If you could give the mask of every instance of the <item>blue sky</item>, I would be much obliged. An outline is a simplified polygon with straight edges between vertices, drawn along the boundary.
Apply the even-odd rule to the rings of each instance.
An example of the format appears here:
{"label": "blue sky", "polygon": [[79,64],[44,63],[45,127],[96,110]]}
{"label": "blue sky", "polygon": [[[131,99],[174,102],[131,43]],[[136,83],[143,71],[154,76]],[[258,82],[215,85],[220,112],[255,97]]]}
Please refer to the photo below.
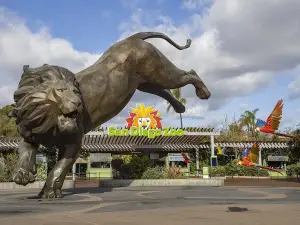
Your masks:
{"label": "blue sky", "polygon": [[[29,25],[33,30],[41,24],[46,24],[51,30],[51,34],[55,37],[61,37],[71,42],[77,50],[92,52],[102,52],[108,48],[111,44],[119,39],[120,35],[118,28],[121,23],[129,19],[132,15],[133,8],[140,7],[152,11],[158,11],[173,18],[175,23],[179,23],[185,19],[188,15],[187,11],[180,10],[180,15],[178,7],[182,4],[180,0],[144,1],[141,2],[133,0],[133,3],[126,5],[125,0],[102,1],[92,0],[85,4],[83,1],[73,1],[69,0],[63,1],[55,0],[46,2],[42,1],[34,0],[29,3],[21,0],[1,0],[2,4],[9,9],[18,13],[18,15],[26,19]],[[153,21],[148,22],[153,24]]]}
{"label": "blue sky", "polygon": [[[191,86],[184,88],[184,97],[188,98],[187,111],[183,116],[185,125],[190,126],[212,125],[216,126],[224,121],[225,114],[230,119],[235,114],[237,119],[244,110],[259,108],[258,117],[264,119],[272,110],[278,99],[283,98],[285,103],[282,127],[293,126],[299,122],[299,91],[287,87],[294,81],[300,84],[298,76],[299,54],[296,49],[298,32],[297,27],[289,28],[285,23],[290,25],[289,16],[296,19],[289,7],[285,4],[276,6],[270,0],[266,0],[264,6],[260,5],[260,11],[254,0],[247,3],[235,2],[236,6],[229,0],[163,0],[147,1],[143,0],[85,1],[42,1],[0,0],[0,4],[6,11],[0,11],[0,32],[11,31],[7,27],[11,17],[22,19],[14,26],[21,29],[24,24],[29,39],[40,33],[41,28],[47,28],[46,32],[51,40],[58,38],[67,42],[71,46],[62,45],[80,55],[78,59],[71,59],[67,62],[62,62],[62,65],[74,65],[74,70],[81,69],[92,62],[110,46],[125,34],[145,30],[157,30],[168,34],[177,41],[184,43],[185,38],[190,37],[195,40],[193,49],[184,53],[174,51],[162,40],[152,42],[178,66],[195,69],[212,90],[212,96],[218,96],[205,102],[195,98],[194,90]],[[112,123],[120,123],[131,106],[137,104],[136,99],[156,106],[159,99],[145,94],[137,93],[130,103]],[[16,62],[10,62],[2,68],[8,75],[12,71],[19,71],[18,67],[23,64],[28,64],[26,57]],[[0,54],[9,51],[14,51],[18,54],[25,54],[21,50],[10,47],[6,44],[7,39],[2,39],[2,49],[0,37]],[[172,112],[163,118],[166,124],[179,124],[177,115]],[[283,25],[277,25],[277,10],[290,10],[290,14],[280,21]],[[2,82],[2,92],[8,96],[8,90],[13,90],[16,84]],[[33,44],[30,48],[39,48],[44,49],[52,44],[48,39],[37,46]],[[281,39],[281,33],[287,33],[286,29],[290,30],[289,40]],[[161,102],[157,107],[166,115],[164,110],[165,105]],[[253,18],[245,16],[245,7],[251,12]],[[32,58],[34,64],[37,60],[41,51],[37,52]],[[56,62],[60,57],[50,56],[49,62]],[[14,31],[22,40],[23,33]],[[79,59],[84,61],[84,64],[76,66]],[[253,78],[247,78],[247,73],[253,73]],[[248,27],[249,31],[243,31],[244,27]],[[237,72],[236,65],[242,70]],[[196,105],[203,108],[194,109]],[[1,23],[1,12],[4,18]],[[15,14],[9,16],[7,12]],[[1,104],[8,103],[2,100]],[[256,23],[255,19],[262,23]],[[274,34],[277,29],[278,35]],[[241,49],[248,49],[241,52]],[[213,110],[209,111],[210,106]]]}

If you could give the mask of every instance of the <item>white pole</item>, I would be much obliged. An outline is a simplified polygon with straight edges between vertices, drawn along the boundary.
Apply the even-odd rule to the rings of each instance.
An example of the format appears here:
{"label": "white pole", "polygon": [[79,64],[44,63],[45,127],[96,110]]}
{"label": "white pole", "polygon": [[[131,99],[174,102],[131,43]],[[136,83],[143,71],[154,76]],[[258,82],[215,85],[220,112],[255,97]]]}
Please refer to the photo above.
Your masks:
{"label": "white pole", "polygon": [[72,180],[75,181],[76,179],[75,172],[76,174],[76,163],[74,163],[72,167]]}
{"label": "white pole", "polygon": [[212,156],[216,155],[214,153],[214,144],[215,146],[214,141],[214,135],[211,135],[210,138],[211,152],[211,156]]}
{"label": "white pole", "polygon": [[259,165],[262,165],[262,155],[261,154],[262,148],[263,147],[259,146]]}
{"label": "white pole", "polygon": [[199,162],[199,148],[196,148],[196,176],[199,176],[199,165],[200,167]]}

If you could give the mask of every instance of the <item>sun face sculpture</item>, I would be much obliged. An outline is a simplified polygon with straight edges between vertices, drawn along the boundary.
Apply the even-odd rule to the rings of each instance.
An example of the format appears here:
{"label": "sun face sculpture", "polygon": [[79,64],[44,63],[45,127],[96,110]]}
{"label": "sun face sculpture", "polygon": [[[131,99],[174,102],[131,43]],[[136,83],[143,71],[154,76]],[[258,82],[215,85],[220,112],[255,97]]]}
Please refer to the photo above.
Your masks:
{"label": "sun face sculpture", "polygon": [[155,106],[151,106],[147,107],[143,104],[139,104],[136,108],[131,108],[131,112],[129,112],[130,117],[126,118],[127,124],[127,129],[128,129],[134,126],[140,128],[147,129],[151,129],[162,128],[161,121],[160,123],[161,119],[162,121],[161,114],[157,112],[159,111],[152,108]]}

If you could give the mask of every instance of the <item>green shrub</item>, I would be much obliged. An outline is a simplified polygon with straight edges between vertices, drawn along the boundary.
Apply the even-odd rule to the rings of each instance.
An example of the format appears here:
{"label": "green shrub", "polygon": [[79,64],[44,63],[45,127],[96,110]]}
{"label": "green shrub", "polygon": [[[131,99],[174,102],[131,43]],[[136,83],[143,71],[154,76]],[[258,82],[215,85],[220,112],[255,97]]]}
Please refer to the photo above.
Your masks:
{"label": "green shrub", "polygon": [[13,153],[6,154],[8,155],[3,156],[4,160],[4,163],[2,164],[6,165],[2,168],[0,168],[0,181],[3,182],[8,182],[12,181],[12,173],[16,164],[17,164],[18,157],[17,154]]}
{"label": "green shrub", "polygon": [[169,166],[169,167],[164,169],[163,176],[164,179],[179,179],[188,178],[184,175],[185,174],[181,172],[181,168],[180,166],[172,165],[173,166]]}
{"label": "green shrub", "polygon": [[6,182],[7,180],[6,172],[4,168],[5,167],[0,167],[0,182]]}
{"label": "green shrub", "polygon": [[196,163],[192,162],[190,164],[190,172],[192,173],[196,172]]}
{"label": "green shrub", "polygon": [[[0,156],[1,161],[0,166],[0,182],[12,182],[12,176],[13,170],[14,170],[18,160],[18,155],[14,153],[12,153],[2,156]],[[47,176],[47,165],[46,165],[42,163],[38,160],[37,163],[37,171],[36,180],[45,180]]]}
{"label": "green shrub", "polygon": [[47,164],[43,163],[38,160],[37,161],[37,171],[36,180],[45,180],[47,177]]}
{"label": "green shrub", "polygon": [[267,170],[259,168],[260,167],[252,167],[240,166],[233,163],[223,166],[219,166],[214,168],[210,168],[210,175],[211,177],[222,176],[269,176],[269,174]]}
{"label": "green shrub", "polygon": [[141,178],[143,174],[150,165],[150,161],[148,157],[146,156],[140,156],[134,155],[136,156],[133,156],[131,161],[130,164],[132,168],[132,174],[134,179],[139,179]]}
{"label": "green shrub", "polygon": [[150,167],[146,169],[141,178],[142,179],[159,179],[163,178],[163,168],[162,168],[158,166],[154,167]]}
{"label": "green shrub", "polygon": [[129,164],[123,164],[121,167],[121,175],[122,179],[133,179],[133,169],[131,165]]}
{"label": "green shrub", "polygon": [[287,166],[287,175],[290,176],[295,176],[300,175],[300,163],[296,163],[298,164],[294,164]]}
{"label": "green shrub", "polygon": [[112,168],[117,170],[117,171],[121,170],[122,165],[124,164],[123,159],[119,158],[114,158],[113,160],[112,158],[111,164]]}
{"label": "green shrub", "polygon": [[210,173],[212,177],[219,176],[224,176],[226,175],[226,171],[224,166],[220,166],[212,168],[210,166]]}

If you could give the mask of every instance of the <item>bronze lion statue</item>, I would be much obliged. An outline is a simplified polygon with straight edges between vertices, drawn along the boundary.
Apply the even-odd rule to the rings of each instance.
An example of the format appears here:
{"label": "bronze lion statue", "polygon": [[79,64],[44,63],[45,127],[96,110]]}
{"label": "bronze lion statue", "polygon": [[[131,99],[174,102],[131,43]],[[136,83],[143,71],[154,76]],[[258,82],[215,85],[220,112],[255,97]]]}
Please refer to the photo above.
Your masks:
{"label": "bronze lion statue", "polygon": [[188,39],[185,46],[180,46],[163,33],[153,32],[140,32],[114,44],[91,66],[74,75],[71,71],[61,67],[46,65],[36,68],[25,68],[18,87],[14,95],[16,108],[9,115],[16,118],[17,128],[23,139],[18,148],[19,160],[12,179],[18,184],[25,185],[33,181],[36,173],[35,164],[36,153],[39,145],[50,146],[55,146],[59,151],[57,162],[52,171],[48,174],[46,182],[39,196],[45,198],[62,197],[61,189],[67,172],[75,162],[81,149],[81,142],[83,135],[117,115],[126,105],[137,90],[159,96],[169,102],[177,113],[185,113],[185,107],[171,94],[170,89],[180,88],[191,83],[195,87],[197,96],[201,99],[208,99],[211,94],[206,86],[194,70],[186,71],[178,68],[172,63],[153,45],[144,40],[151,38],[162,38],[181,51],[191,46],[191,40]]}

